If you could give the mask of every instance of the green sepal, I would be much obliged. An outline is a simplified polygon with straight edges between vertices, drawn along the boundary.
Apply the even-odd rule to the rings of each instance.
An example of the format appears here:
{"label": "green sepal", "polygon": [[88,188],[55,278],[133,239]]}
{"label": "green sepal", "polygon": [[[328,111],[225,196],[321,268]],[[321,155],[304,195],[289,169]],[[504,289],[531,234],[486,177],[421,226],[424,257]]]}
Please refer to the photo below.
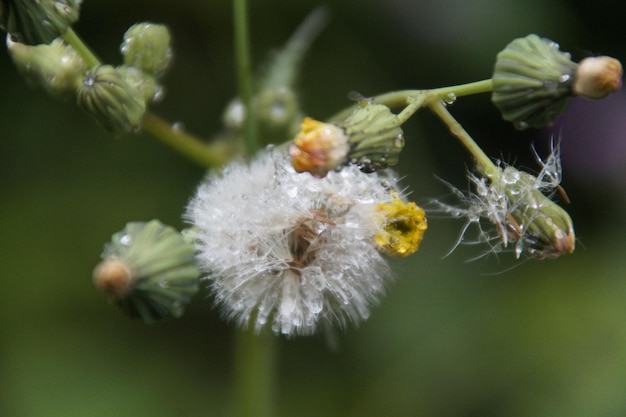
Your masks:
{"label": "green sepal", "polygon": [[196,265],[193,244],[178,231],[155,220],[148,222],[132,222],[127,224],[123,230],[114,234],[103,252],[102,259],[119,259],[126,264],[131,272],[131,283],[130,290],[122,296],[113,298],[113,302],[131,317],[141,319],[147,323],[169,317],[180,317],[198,290],[198,280],[200,273]]}
{"label": "green sepal", "polygon": [[513,41],[497,55],[493,76],[493,86],[492,101],[500,111],[504,119],[513,123],[517,128],[522,129],[529,127],[540,127],[551,125],[556,117],[565,111],[573,96],[572,85],[578,64],[572,61],[569,54],[559,50],[558,44],[547,39],[532,34],[523,38],[519,38]]}

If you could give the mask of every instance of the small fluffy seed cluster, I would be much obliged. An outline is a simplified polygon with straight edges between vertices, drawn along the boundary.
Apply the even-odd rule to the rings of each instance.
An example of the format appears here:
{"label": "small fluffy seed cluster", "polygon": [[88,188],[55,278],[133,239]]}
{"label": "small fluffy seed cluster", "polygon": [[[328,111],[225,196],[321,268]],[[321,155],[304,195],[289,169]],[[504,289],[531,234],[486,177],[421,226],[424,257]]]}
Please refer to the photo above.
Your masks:
{"label": "small fluffy seed cluster", "polygon": [[[479,257],[507,250],[511,244],[516,258],[526,255],[537,259],[554,258],[574,250],[575,237],[569,218],[550,198],[557,191],[563,192],[559,185],[561,181],[561,167],[559,147],[554,145],[551,154],[543,161],[535,151],[535,156],[541,167],[540,172],[535,176],[518,170],[511,166],[503,166],[497,175],[486,177],[468,173],[468,179],[476,192],[464,192],[448,184],[454,196],[460,200],[461,205],[453,205],[435,201],[435,208],[456,218],[465,218],[465,224],[458,239],[451,252],[460,244],[486,244],[490,249]],[[477,226],[477,237],[466,239],[466,235],[471,225]],[[541,222],[543,228],[532,227]]]}
{"label": "small fluffy seed cluster", "polygon": [[263,154],[251,163],[232,162],[220,175],[210,175],[199,187],[186,212],[187,219],[193,224],[199,263],[206,273],[217,302],[226,317],[258,332],[269,322],[274,332],[289,335],[307,335],[315,333],[321,324],[328,323],[342,327],[350,323],[358,323],[368,317],[370,308],[381,296],[390,277],[389,267],[375,242],[375,235],[381,230],[379,205],[398,198],[397,178],[389,171],[372,174],[364,174],[356,166],[330,172],[324,179],[315,178],[307,173],[297,174],[286,156],[270,152]]}

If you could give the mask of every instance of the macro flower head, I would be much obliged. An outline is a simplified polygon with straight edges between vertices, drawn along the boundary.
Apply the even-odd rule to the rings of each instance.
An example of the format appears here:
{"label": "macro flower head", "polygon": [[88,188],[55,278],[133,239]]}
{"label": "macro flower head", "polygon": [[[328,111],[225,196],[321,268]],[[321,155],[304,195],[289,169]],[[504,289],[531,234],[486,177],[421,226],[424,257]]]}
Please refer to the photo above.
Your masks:
{"label": "macro flower head", "polygon": [[[541,169],[537,176],[518,170],[510,165],[500,168],[496,174],[484,175],[468,174],[468,178],[475,190],[474,192],[463,192],[450,185],[453,194],[461,201],[461,205],[453,205],[435,201],[437,208],[455,218],[465,218],[465,224],[453,250],[461,243],[478,244],[487,244],[491,250],[487,253],[499,253],[512,246],[516,258],[526,255],[535,259],[556,258],[564,254],[573,252],[575,245],[575,235],[571,219],[567,212],[550,199],[557,190],[564,194],[559,184],[561,180],[561,165],[558,145],[552,151],[548,158],[543,160],[535,153]],[[475,239],[466,240],[466,234],[471,226],[475,226],[478,232]]]}
{"label": "macro flower head", "polygon": [[354,166],[331,172],[321,180],[307,173],[296,173],[286,155],[271,152],[263,154],[251,163],[235,162],[225,168],[221,175],[211,174],[199,187],[187,210],[186,216],[193,225],[200,267],[206,272],[217,303],[226,317],[258,332],[269,322],[274,332],[289,335],[307,335],[315,333],[322,323],[329,323],[343,327],[350,323],[358,323],[369,316],[371,306],[378,301],[391,277],[390,269],[384,255],[406,255],[417,250],[426,226],[423,210],[404,201],[398,188],[397,179],[390,170],[367,175]]}

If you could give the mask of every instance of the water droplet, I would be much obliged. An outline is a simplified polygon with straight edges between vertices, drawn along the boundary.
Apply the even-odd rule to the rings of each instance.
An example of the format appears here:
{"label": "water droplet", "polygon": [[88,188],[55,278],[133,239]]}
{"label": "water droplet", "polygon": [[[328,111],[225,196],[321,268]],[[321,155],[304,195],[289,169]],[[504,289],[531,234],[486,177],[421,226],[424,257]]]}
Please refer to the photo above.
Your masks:
{"label": "water droplet", "polygon": [[457,98],[456,94],[451,92],[451,93],[446,94],[443,98],[444,103],[448,106],[452,105],[456,100]]}
{"label": "water droplet", "polygon": [[559,78],[559,82],[563,83],[569,81],[571,79],[571,75],[569,74],[562,74]]}
{"label": "water droplet", "polygon": [[84,82],[84,85],[88,87],[92,87],[95,83],[95,77],[91,76],[90,76],[86,78]]}
{"label": "water droplet", "polygon": [[279,123],[281,122],[285,119],[286,115],[286,108],[282,102],[276,102],[271,106],[270,111],[270,118],[272,122]]}
{"label": "water droplet", "polygon": [[124,234],[120,239],[120,243],[125,246],[129,246],[132,242],[132,238],[130,235]]}
{"label": "water droplet", "polygon": [[158,285],[160,286],[158,287],[165,288],[169,288],[169,281],[165,280],[161,280],[163,281],[160,281]]}
{"label": "water droplet", "polygon": [[185,128],[184,123],[179,121],[172,123],[172,130],[175,132],[182,132]]}
{"label": "water droplet", "polygon": [[512,169],[506,168],[503,172],[501,177],[503,182],[506,184],[513,184],[517,182],[520,178],[520,172],[514,169]]}
{"label": "water droplet", "polygon": [[402,133],[399,133],[394,139],[393,143],[395,148],[401,148],[404,146],[405,142],[404,138]]}
{"label": "water droplet", "polygon": [[515,129],[520,130],[526,130],[529,126],[530,125],[526,122],[524,121],[520,121],[518,122],[514,122],[514,125]]}
{"label": "water droplet", "polygon": [[521,194],[521,188],[517,186],[513,187],[510,187],[509,192],[511,195],[515,196]]}
{"label": "water droplet", "polygon": [[157,86],[155,89],[155,90],[152,97],[152,101],[156,103],[162,101],[165,95],[165,91],[163,87],[161,86]]}
{"label": "water droplet", "polygon": [[70,7],[66,4],[62,2],[56,1],[58,2],[55,2],[54,6],[57,12],[61,14],[69,14],[71,11]]}

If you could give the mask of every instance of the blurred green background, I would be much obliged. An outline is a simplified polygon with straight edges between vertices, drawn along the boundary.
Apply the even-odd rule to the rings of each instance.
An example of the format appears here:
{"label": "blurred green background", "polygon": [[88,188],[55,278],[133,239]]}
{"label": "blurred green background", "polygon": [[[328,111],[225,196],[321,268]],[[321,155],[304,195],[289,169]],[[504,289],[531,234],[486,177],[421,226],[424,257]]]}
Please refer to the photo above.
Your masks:
{"label": "blurred green background", "polygon": [[[604,101],[575,100],[569,113],[559,119],[552,130],[517,132],[501,120],[486,95],[459,100],[451,110],[492,156],[535,169],[529,145],[534,142],[543,150],[551,135],[562,135],[564,179],[579,240],[576,252],[555,261],[512,263],[512,254],[466,263],[475,253],[463,247],[444,260],[462,224],[433,217],[421,250],[412,257],[393,263],[398,279],[366,324],[340,333],[338,350],[330,351],[321,337],[279,340],[278,414],[282,416],[352,416],[515,417],[520,416],[616,417],[626,415],[626,258],[623,254],[626,200],[626,97],[621,92]],[[145,134],[113,139],[72,103],[60,102],[26,85],[4,51],[0,57],[0,417],[126,416],[179,417],[234,416],[231,367],[233,327],[222,323],[207,294],[199,296],[183,318],[149,326],[128,319],[97,293],[91,282],[91,269],[98,262],[102,244],[128,221],[157,218],[176,227],[184,226],[179,216],[204,172]],[[512,39],[533,32],[554,39],[577,58],[599,53],[626,59],[623,24],[614,1],[500,0],[388,0],[350,1],[327,1],[334,17],[309,54],[299,83],[304,106],[313,117],[324,118],[349,104],[347,94],[353,90],[367,96],[394,89],[435,87],[489,78],[496,53]],[[176,61],[166,80],[167,97],[153,109],[171,120],[180,120],[191,131],[208,137],[219,129],[222,106],[235,94],[230,1],[86,0],[76,30],[106,62],[120,63],[118,46],[125,28],[138,21],[166,22],[173,30]],[[416,201],[424,203],[448,192],[435,175],[464,188],[468,156],[431,114],[419,114],[406,127],[407,146],[398,169]],[[284,42],[298,23],[319,3],[309,0],[293,2],[259,0],[250,4],[254,60],[259,62]]]}

